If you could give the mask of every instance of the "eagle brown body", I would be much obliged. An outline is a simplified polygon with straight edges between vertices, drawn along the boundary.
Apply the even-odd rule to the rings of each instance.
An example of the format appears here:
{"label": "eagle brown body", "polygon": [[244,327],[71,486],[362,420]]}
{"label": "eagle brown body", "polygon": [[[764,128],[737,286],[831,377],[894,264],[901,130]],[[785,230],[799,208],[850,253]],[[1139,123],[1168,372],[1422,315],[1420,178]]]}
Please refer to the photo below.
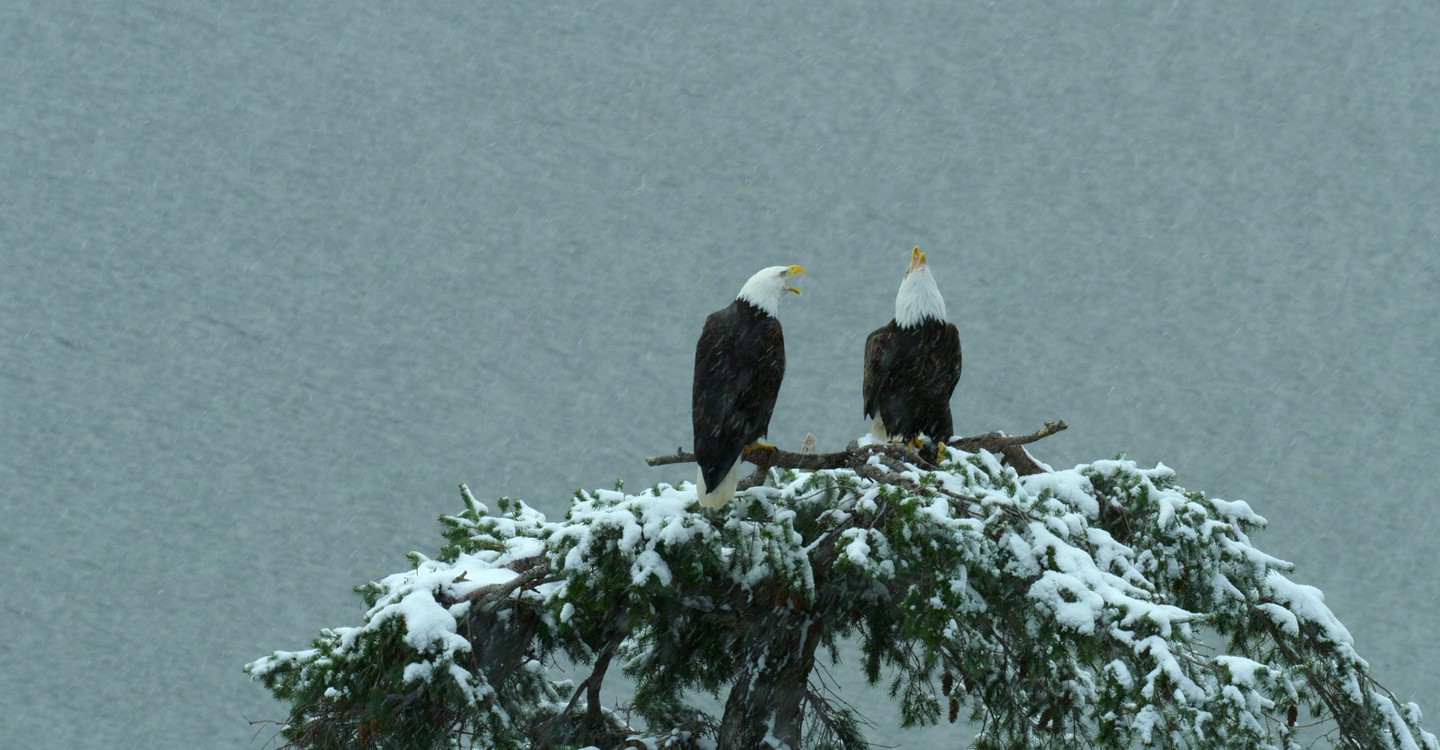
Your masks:
{"label": "eagle brown body", "polygon": [[872,332],[866,340],[863,390],[865,417],[875,419],[874,432],[878,438],[909,440],[924,436],[937,443],[948,441],[954,432],[950,400],[961,376],[962,364],[961,345],[957,327],[946,320],[945,304],[927,264],[926,256],[916,247],[912,252],[911,261],[896,297],[896,315],[890,322]]}
{"label": "eagle brown body", "polygon": [[946,441],[954,434],[950,400],[961,376],[962,358],[958,328],[952,323],[930,319],[910,328],[902,328],[893,320],[872,332],[867,339],[865,348],[864,405],[866,418],[880,418],[887,437],[907,439],[925,435],[936,441]]}

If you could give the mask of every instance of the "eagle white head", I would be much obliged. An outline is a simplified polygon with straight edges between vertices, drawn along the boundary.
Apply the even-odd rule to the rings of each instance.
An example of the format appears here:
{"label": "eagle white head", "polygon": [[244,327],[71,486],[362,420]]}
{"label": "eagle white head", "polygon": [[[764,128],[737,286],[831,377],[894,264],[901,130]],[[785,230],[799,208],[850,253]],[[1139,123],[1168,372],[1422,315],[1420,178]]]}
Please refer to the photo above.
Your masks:
{"label": "eagle white head", "polygon": [[779,300],[787,293],[801,294],[800,290],[790,284],[790,279],[795,276],[805,274],[805,270],[798,265],[768,267],[754,274],[744,285],[736,297],[748,302],[773,317],[777,316]]}
{"label": "eagle white head", "polygon": [[927,318],[942,321],[946,321],[946,311],[944,301],[927,264],[926,255],[916,246],[912,251],[912,258],[896,297],[895,321],[902,329],[917,326]]}

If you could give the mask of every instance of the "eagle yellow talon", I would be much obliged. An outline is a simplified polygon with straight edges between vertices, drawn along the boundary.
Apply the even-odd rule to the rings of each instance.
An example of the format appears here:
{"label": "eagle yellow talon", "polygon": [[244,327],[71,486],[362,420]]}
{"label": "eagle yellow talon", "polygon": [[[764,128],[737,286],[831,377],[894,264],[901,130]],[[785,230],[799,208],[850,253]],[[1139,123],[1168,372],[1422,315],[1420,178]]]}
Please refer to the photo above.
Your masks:
{"label": "eagle yellow talon", "polygon": [[946,460],[947,446],[942,441],[937,444],[937,451],[936,462],[938,463]]}
{"label": "eagle yellow talon", "polygon": [[763,450],[774,451],[778,450],[777,446],[765,442],[760,440],[756,440],[746,447],[746,451]]}

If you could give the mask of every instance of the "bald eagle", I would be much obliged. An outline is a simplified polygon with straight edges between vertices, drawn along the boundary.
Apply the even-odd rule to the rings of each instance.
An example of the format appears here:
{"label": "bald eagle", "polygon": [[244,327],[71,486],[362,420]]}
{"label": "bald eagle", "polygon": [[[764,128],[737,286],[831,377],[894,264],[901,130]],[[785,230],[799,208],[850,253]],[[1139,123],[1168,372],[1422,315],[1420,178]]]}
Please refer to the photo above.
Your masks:
{"label": "bald eagle", "polygon": [[948,440],[953,430],[950,399],[961,375],[962,363],[961,346],[956,326],[946,321],[945,304],[928,266],[925,254],[916,246],[912,252],[911,261],[897,294],[895,317],[887,324],[873,331],[866,340],[863,389],[865,416],[874,418],[872,434],[881,439],[913,439],[923,435],[938,443]]}
{"label": "bald eagle", "polygon": [[767,267],[752,276],[744,285],[733,303],[707,317],[696,347],[692,402],[695,456],[698,464],[697,492],[702,507],[721,508],[733,497],[738,481],[743,450],[766,435],[785,369],[784,341],[781,326],[776,316],[780,300],[787,292],[800,293],[788,280],[805,271],[799,265]]}

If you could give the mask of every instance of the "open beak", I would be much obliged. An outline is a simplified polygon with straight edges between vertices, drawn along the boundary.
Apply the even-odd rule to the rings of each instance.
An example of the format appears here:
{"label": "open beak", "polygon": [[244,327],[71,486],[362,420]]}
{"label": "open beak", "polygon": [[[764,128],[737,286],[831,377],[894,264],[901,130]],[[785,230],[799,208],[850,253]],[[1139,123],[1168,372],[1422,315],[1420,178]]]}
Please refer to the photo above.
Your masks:
{"label": "open beak", "polygon": [[[805,271],[803,267],[798,265],[792,265],[787,268],[786,276],[787,278],[799,275],[805,275]],[[801,290],[793,286],[787,286],[787,290],[800,296]]]}
{"label": "open beak", "polygon": [[912,251],[912,256],[910,264],[905,274],[908,275],[926,264],[926,255],[916,246]]}

